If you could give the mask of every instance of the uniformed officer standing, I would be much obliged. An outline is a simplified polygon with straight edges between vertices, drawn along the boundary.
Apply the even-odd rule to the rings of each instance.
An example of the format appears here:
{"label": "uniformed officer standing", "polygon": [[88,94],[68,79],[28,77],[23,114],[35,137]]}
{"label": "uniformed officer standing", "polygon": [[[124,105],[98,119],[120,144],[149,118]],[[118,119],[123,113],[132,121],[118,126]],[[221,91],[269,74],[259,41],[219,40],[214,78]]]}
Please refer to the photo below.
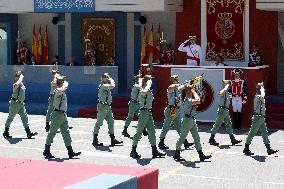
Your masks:
{"label": "uniformed officer standing", "polygon": [[265,89],[263,83],[258,83],[256,87],[256,94],[254,98],[254,113],[252,119],[252,125],[247,137],[244,150],[243,151],[244,154],[248,156],[253,155],[255,155],[249,149],[249,145],[250,145],[254,136],[260,131],[261,134],[265,145],[266,146],[268,155],[274,154],[275,153],[279,151],[277,150],[272,150],[270,146],[270,142],[268,137],[268,133],[265,121],[265,114],[266,110],[265,105]]}
{"label": "uniformed officer standing", "polygon": [[46,126],[45,128],[47,133],[49,131],[50,127],[50,120],[51,114],[53,110],[54,96],[54,91],[56,87],[57,83],[56,82],[56,77],[59,76],[59,70],[52,70],[53,80],[51,82],[50,89],[50,93],[48,101],[48,108],[46,116]]}
{"label": "uniformed officer standing", "polygon": [[[201,48],[200,46],[196,44],[196,36],[189,36],[189,39],[184,42],[180,45],[178,49],[179,51],[187,53],[188,58],[187,59],[187,65],[194,66],[200,66],[200,62],[202,57],[202,53]],[[187,43],[191,42],[190,43],[190,44]]]}
{"label": "uniformed officer standing", "polygon": [[232,124],[230,116],[229,108],[230,104],[230,96],[229,92],[230,86],[230,81],[228,80],[223,80],[223,87],[224,87],[220,92],[220,103],[218,111],[216,120],[214,125],[212,129],[211,130],[211,136],[209,140],[209,143],[212,145],[218,146],[220,144],[216,142],[215,137],[215,136],[223,122],[225,123],[226,129],[230,137],[232,145],[235,145],[240,143],[243,141],[237,140],[235,138],[233,132]]}
{"label": "uniformed officer standing", "polygon": [[196,113],[196,105],[200,104],[200,99],[199,95],[195,92],[193,85],[187,85],[185,88],[186,96],[183,103],[184,112],[185,116],[182,122],[182,129],[179,140],[177,141],[176,145],[176,149],[174,157],[174,159],[178,161],[182,161],[183,160],[180,155],[181,146],[187,136],[189,132],[190,131],[194,140],[195,146],[196,149],[199,155],[200,161],[204,161],[205,160],[211,158],[211,155],[207,156],[205,156],[202,150],[200,139],[198,132],[198,128],[197,126],[195,117]]}
{"label": "uniformed officer standing", "polygon": [[[181,122],[180,109],[182,102],[182,92],[184,88],[184,84],[179,84],[179,80],[178,75],[174,75],[170,77],[170,80],[171,84],[168,88],[167,92],[168,102],[168,106],[165,108],[164,113],[164,123],[160,137],[160,141],[158,145],[159,149],[163,150],[168,149],[169,149],[169,147],[165,145],[164,141],[167,134],[170,129],[171,125],[174,124],[177,131],[180,136],[181,130]],[[183,142],[185,149],[189,148],[191,144],[185,138],[185,141]]]}
{"label": "uniformed officer standing", "polygon": [[114,80],[110,77],[108,73],[104,73],[101,78],[101,83],[99,86],[98,100],[97,109],[98,113],[97,114],[97,121],[94,128],[93,137],[93,146],[103,146],[103,143],[99,143],[98,140],[98,135],[100,127],[103,125],[103,121],[106,120],[108,125],[109,133],[109,135],[111,139],[111,146],[115,146],[117,144],[122,144],[123,142],[116,139],[114,135],[114,120],[112,111],[111,107],[112,99],[111,90],[115,88],[115,84]]}
{"label": "uniformed officer standing", "polygon": [[15,116],[18,114],[20,115],[22,122],[26,132],[27,136],[29,139],[38,134],[37,132],[34,133],[30,131],[29,125],[28,122],[28,118],[27,113],[25,107],[25,95],[26,89],[23,83],[23,80],[24,76],[23,76],[21,71],[17,71],[15,74],[15,82],[13,85],[13,90],[12,97],[9,103],[10,103],[9,108],[9,115],[6,122],[5,126],[5,130],[3,134],[4,138],[12,138],[12,137],[9,133],[9,129],[12,122]]}
{"label": "uniformed officer standing", "polygon": [[136,152],[138,142],[141,138],[144,128],[145,127],[147,128],[149,141],[152,147],[152,158],[158,158],[166,156],[164,155],[166,154],[160,153],[157,149],[156,144],[156,140],[154,122],[152,112],[152,107],[153,99],[154,99],[152,91],[150,90],[152,82],[151,79],[153,78],[149,75],[145,75],[142,82],[142,87],[140,91],[139,98],[139,108],[140,106],[139,118],[136,133],[134,137],[133,136],[132,150],[130,154],[131,158],[138,159],[142,157]]}
{"label": "uniformed officer standing", "polygon": [[129,110],[128,115],[125,121],[125,124],[124,129],[122,133],[122,135],[129,138],[130,136],[127,130],[135,114],[138,115],[139,111],[139,104],[138,102],[139,92],[141,88],[139,81],[141,77],[141,75],[136,75],[138,76],[134,76],[134,80],[135,84],[132,86],[131,97],[131,98],[128,104],[129,106]]}
{"label": "uniformed officer standing", "polygon": [[53,143],[53,140],[59,128],[62,135],[64,142],[65,145],[68,151],[69,158],[72,158],[81,154],[81,152],[74,152],[72,147],[71,144],[72,140],[71,139],[69,128],[66,111],[67,113],[67,97],[65,91],[66,91],[68,86],[68,82],[66,81],[64,76],[58,76],[57,79],[57,87],[54,92],[54,97],[53,110],[51,116],[51,122],[50,129],[47,136],[45,147],[43,154],[47,159],[54,158],[50,151],[51,144]]}

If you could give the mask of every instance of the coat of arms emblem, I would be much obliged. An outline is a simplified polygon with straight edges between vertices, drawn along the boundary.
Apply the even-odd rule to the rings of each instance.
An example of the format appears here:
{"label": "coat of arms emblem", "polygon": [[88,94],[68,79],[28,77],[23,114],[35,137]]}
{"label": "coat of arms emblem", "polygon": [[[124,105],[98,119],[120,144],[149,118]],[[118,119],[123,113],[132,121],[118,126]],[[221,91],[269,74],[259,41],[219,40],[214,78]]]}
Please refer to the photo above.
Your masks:
{"label": "coat of arms emblem", "polygon": [[233,21],[232,19],[231,21],[232,15],[233,17],[232,13],[228,13],[224,12],[225,13],[219,13],[218,16],[219,20],[216,22],[215,27],[215,31],[217,36],[222,39],[223,44],[227,44],[227,40],[231,38],[234,35],[235,31],[235,25]]}

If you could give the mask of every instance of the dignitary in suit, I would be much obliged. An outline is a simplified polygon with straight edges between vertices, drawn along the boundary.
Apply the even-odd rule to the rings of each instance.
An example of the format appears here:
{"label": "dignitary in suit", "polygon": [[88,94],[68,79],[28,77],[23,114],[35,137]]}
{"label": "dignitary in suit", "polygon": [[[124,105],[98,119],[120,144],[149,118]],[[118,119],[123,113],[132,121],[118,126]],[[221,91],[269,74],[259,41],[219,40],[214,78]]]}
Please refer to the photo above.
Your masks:
{"label": "dignitary in suit", "polygon": [[259,47],[255,44],[252,45],[252,50],[249,55],[249,62],[248,66],[251,67],[262,66],[263,64],[263,54],[259,51]]}

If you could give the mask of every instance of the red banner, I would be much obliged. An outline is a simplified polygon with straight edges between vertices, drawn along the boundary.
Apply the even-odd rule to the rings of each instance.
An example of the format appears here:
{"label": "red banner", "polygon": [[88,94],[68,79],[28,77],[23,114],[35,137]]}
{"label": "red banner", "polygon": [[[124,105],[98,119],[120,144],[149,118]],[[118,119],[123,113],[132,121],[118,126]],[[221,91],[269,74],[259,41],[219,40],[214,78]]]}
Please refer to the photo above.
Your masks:
{"label": "red banner", "polygon": [[244,48],[243,40],[244,38],[243,29],[244,31],[244,0],[207,0],[207,41],[206,60],[215,60],[217,56],[221,55],[226,60],[243,60],[244,58],[243,52]]}

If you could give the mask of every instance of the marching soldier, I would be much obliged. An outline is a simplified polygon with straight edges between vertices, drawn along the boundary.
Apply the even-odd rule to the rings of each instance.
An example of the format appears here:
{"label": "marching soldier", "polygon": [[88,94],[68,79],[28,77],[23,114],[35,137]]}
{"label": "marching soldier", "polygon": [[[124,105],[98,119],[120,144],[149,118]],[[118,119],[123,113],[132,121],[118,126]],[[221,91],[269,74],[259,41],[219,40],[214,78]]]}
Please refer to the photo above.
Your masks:
{"label": "marching soldier", "polygon": [[[183,84],[179,84],[179,80],[178,75],[174,75],[170,77],[171,84],[168,88],[167,92],[168,102],[168,106],[165,108],[164,113],[165,118],[164,119],[164,123],[160,137],[160,141],[158,145],[159,149],[164,150],[169,148],[170,147],[166,146],[164,142],[166,135],[170,129],[171,125],[174,124],[176,129],[179,135],[181,132],[181,122],[180,109],[182,102],[182,90],[184,89],[184,85]],[[185,149],[189,148],[191,144],[185,138],[185,141],[183,142]]]}
{"label": "marching soldier", "polygon": [[233,71],[234,75],[234,80],[231,81],[232,99],[233,114],[234,122],[234,128],[237,129],[241,129],[242,123],[242,118],[243,104],[245,104],[247,99],[247,88],[245,80],[242,80],[241,78],[241,74],[243,74],[243,71],[240,69],[236,69]]}
{"label": "marching soldier", "polygon": [[50,120],[51,114],[53,110],[54,96],[54,91],[57,85],[56,78],[58,75],[59,77],[59,71],[57,70],[52,70],[53,80],[51,82],[50,91],[50,95],[48,101],[48,108],[46,116],[46,126],[45,128],[47,133],[49,131],[50,127]]}
{"label": "marching soldier", "polygon": [[151,79],[153,78],[149,75],[145,75],[142,82],[142,87],[140,91],[139,98],[139,108],[140,106],[139,118],[136,133],[134,137],[133,136],[132,150],[130,154],[131,158],[138,159],[142,157],[136,152],[138,142],[141,138],[144,128],[145,127],[147,127],[149,141],[152,147],[152,158],[160,158],[165,156],[165,154],[161,153],[157,150],[156,143],[156,138],[155,133],[154,122],[152,112],[152,107],[153,99],[154,99],[152,91],[150,90],[152,82]]}
{"label": "marching soldier", "polygon": [[125,121],[125,124],[124,129],[122,133],[123,136],[130,138],[130,136],[127,130],[135,114],[138,115],[139,111],[139,101],[138,103],[139,92],[141,87],[139,83],[139,82],[141,75],[136,75],[138,76],[134,76],[134,80],[135,84],[133,85],[131,93],[131,98],[128,104],[129,106],[129,110],[128,115]]}
{"label": "marching soldier", "polygon": [[54,97],[53,110],[51,116],[51,122],[50,129],[48,133],[45,146],[45,151],[44,149],[43,155],[48,159],[54,158],[50,151],[50,148],[57,131],[60,129],[64,142],[65,145],[68,151],[69,158],[72,158],[81,154],[81,152],[74,152],[72,147],[71,144],[72,140],[71,139],[69,128],[66,111],[67,113],[67,97],[65,91],[67,90],[68,84],[68,83],[63,76],[58,76],[56,79],[57,87],[54,92]]}
{"label": "marching soldier", "polygon": [[240,143],[243,141],[236,140],[234,136],[233,131],[232,124],[229,112],[230,98],[229,90],[230,86],[230,81],[228,80],[223,80],[223,87],[224,87],[220,92],[220,103],[218,111],[216,120],[214,125],[212,129],[211,130],[211,136],[209,140],[209,143],[212,145],[217,146],[220,144],[216,142],[215,137],[215,136],[223,122],[225,123],[227,132],[230,136],[231,141],[232,145],[235,145]]}
{"label": "marching soldier", "polygon": [[177,141],[176,145],[176,149],[174,157],[175,160],[179,161],[183,161],[183,160],[180,155],[181,146],[187,136],[189,132],[190,131],[193,137],[195,145],[195,147],[199,155],[200,161],[203,161],[207,159],[211,158],[211,155],[207,156],[203,153],[198,132],[198,129],[195,118],[196,112],[196,105],[200,104],[200,99],[199,95],[195,92],[193,85],[186,85],[185,88],[186,96],[183,103],[184,110],[185,116],[182,122],[182,129],[179,140]]}
{"label": "marching soldier", "polygon": [[109,131],[109,135],[111,139],[111,146],[114,146],[118,144],[122,144],[123,142],[116,139],[114,135],[114,120],[112,111],[111,107],[112,99],[111,90],[115,88],[115,84],[114,80],[110,77],[108,73],[104,73],[101,78],[101,84],[99,85],[99,89],[98,98],[99,102],[97,105],[97,112],[98,110],[97,117],[97,121],[94,128],[93,137],[93,146],[103,146],[103,143],[99,143],[98,139],[98,135],[100,127],[103,125],[103,121],[106,120],[108,125]]}
{"label": "marching soldier", "polygon": [[200,66],[200,61],[202,57],[202,53],[201,48],[200,46],[196,44],[196,36],[189,36],[189,39],[184,42],[180,45],[178,49],[179,51],[187,53],[188,58],[187,59],[187,65],[194,66]]}
{"label": "marching soldier", "polygon": [[254,100],[254,113],[252,119],[252,125],[248,134],[243,152],[243,153],[248,156],[253,155],[255,154],[250,151],[249,147],[251,143],[254,136],[260,131],[261,134],[265,145],[266,146],[268,155],[274,154],[275,153],[279,151],[277,150],[273,150],[270,146],[270,142],[268,137],[268,133],[265,121],[265,114],[266,110],[265,105],[265,89],[263,83],[258,83],[256,87],[256,94]]}
{"label": "marching soldier", "polygon": [[12,97],[9,103],[10,103],[9,108],[9,115],[6,122],[5,126],[5,130],[3,134],[4,138],[12,138],[12,137],[9,133],[9,129],[12,122],[15,116],[18,114],[20,115],[22,122],[26,132],[27,136],[29,139],[38,134],[37,132],[34,133],[30,131],[29,125],[28,122],[28,118],[27,113],[25,107],[25,93],[26,89],[23,83],[23,80],[24,76],[23,76],[21,71],[17,71],[15,74],[15,82],[13,85],[13,92]]}

